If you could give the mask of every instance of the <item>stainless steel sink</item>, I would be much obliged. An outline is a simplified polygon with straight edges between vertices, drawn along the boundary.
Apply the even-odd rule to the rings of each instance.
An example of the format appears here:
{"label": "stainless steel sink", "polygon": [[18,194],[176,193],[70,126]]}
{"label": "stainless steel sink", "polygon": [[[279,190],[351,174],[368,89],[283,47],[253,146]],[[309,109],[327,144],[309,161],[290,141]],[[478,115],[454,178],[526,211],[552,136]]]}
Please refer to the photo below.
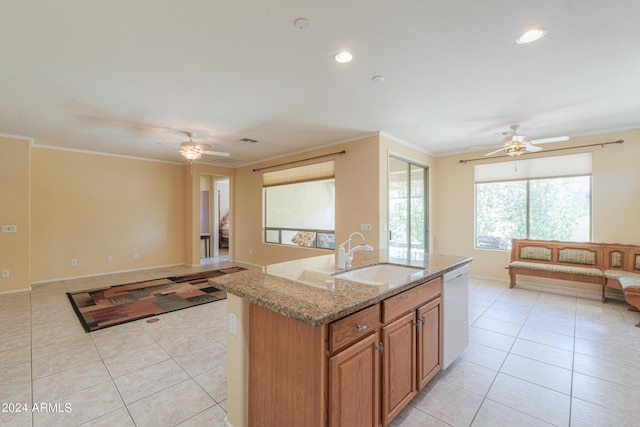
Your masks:
{"label": "stainless steel sink", "polygon": [[391,264],[380,264],[373,266],[357,269],[334,275],[333,278],[353,281],[369,285],[379,286],[384,285],[400,285],[408,283],[412,280],[411,276],[417,273],[425,271],[422,268],[403,266]]}

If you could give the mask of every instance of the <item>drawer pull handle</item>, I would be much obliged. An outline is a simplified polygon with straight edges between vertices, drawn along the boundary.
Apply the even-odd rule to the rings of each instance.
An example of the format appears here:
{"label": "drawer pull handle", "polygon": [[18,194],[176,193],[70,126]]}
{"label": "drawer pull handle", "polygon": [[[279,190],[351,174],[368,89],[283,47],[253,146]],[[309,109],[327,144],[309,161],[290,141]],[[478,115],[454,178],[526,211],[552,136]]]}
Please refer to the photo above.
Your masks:
{"label": "drawer pull handle", "polygon": [[367,327],[367,325],[357,325],[358,332],[359,331],[364,331]]}

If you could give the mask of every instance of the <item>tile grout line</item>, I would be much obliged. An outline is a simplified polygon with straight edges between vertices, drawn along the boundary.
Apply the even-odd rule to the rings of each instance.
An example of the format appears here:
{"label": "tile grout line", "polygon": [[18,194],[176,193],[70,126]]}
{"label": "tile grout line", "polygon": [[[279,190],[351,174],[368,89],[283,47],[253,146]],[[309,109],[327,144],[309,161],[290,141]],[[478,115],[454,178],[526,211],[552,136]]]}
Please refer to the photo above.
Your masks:
{"label": "tile grout line", "polygon": [[[518,337],[516,336],[508,351],[506,352],[507,354],[501,364],[497,371],[497,372],[483,397],[481,402],[472,419],[469,425],[473,425],[476,418],[484,404],[484,402],[488,399],[488,395],[490,392],[501,370],[510,354],[513,347]],[[507,293],[507,289],[501,293],[487,309],[491,308],[501,297]],[[529,316],[535,304],[532,305],[527,314],[527,318],[525,319],[525,323]],[[520,332],[524,326],[524,322],[520,328]],[[513,408],[509,408],[512,409],[516,410]]]}

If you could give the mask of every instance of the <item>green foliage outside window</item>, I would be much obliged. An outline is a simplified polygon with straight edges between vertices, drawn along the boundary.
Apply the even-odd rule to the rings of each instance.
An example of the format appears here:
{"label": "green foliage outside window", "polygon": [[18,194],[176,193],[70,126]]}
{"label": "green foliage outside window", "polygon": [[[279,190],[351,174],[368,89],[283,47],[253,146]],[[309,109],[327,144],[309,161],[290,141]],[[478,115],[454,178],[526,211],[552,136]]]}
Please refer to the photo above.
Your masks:
{"label": "green foliage outside window", "polygon": [[510,249],[511,238],[524,238],[567,241],[589,241],[591,237],[591,176],[569,177],[476,184],[476,248]]}

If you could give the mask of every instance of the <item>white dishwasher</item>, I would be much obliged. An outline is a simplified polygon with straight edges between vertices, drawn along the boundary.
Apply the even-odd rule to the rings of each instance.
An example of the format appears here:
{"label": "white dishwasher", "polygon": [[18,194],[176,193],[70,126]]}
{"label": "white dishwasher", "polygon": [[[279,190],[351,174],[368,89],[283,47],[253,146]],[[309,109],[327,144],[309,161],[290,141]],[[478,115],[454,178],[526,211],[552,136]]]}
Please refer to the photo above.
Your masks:
{"label": "white dishwasher", "polygon": [[468,265],[464,266],[444,274],[442,286],[442,361],[441,368],[445,369],[465,350],[468,345]]}

